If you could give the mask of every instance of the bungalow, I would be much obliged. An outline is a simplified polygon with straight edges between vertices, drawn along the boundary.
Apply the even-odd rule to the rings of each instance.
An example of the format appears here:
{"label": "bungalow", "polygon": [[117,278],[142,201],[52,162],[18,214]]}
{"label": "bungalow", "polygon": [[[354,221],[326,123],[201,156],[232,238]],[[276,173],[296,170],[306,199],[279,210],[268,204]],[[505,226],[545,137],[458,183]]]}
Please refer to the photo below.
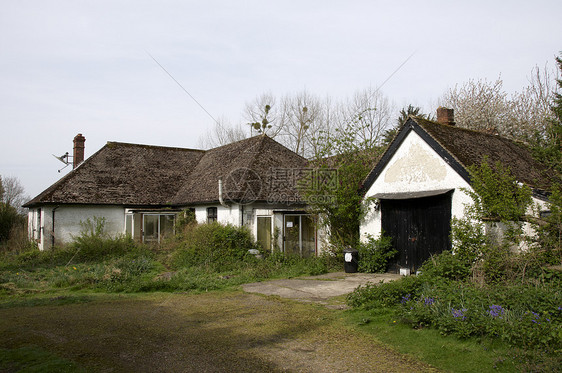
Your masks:
{"label": "bungalow", "polygon": [[392,237],[395,246],[399,252],[399,258],[394,269],[403,273],[414,273],[430,255],[451,249],[450,226],[452,217],[462,218],[465,213],[465,206],[473,202],[465,190],[471,190],[471,177],[467,169],[473,165],[480,165],[485,158],[492,165],[498,161],[509,168],[518,181],[531,187],[533,191],[533,201],[545,207],[545,191],[550,189],[555,181],[553,175],[532,157],[526,146],[499,136],[456,127],[452,109],[439,108],[437,112],[437,122],[411,117],[404,123],[386,151],[365,180],[363,190],[366,198],[372,198],[376,201],[369,209],[360,229],[362,240],[368,235],[377,236],[383,231]]}
{"label": "bungalow", "polygon": [[206,151],[180,148],[110,142],[83,162],[85,138],[80,134],[74,138],[74,170],[24,205],[29,209],[29,234],[42,250],[67,243],[82,230],[82,222],[96,217],[105,219],[105,231],[111,234],[129,234],[136,240],[147,243],[159,242],[167,235],[172,233],[177,215],[188,209],[194,211],[196,220],[201,223],[214,221],[248,227],[262,246],[268,250],[277,247],[283,251],[308,256],[316,255],[318,251],[318,237],[314,217],[308,214],[296,187],[296,181],[301,173],[307,171],[307,160],[263,134]]}

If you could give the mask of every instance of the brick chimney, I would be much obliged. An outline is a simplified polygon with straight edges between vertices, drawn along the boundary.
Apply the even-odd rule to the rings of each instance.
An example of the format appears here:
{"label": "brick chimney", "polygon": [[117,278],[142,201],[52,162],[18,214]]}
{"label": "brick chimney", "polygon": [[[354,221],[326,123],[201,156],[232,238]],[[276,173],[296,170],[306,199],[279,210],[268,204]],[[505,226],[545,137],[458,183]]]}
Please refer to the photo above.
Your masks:
{"label": "brick chimney", "polygon": [[437,108],[437,122],[441,124],[446,125],[455,126],[454,117],[454,111],[455,110],[442,107]]}
{"label": "brick chimney", "polygon": [[85,137],[81,134],[80,133],[74,137],[73,161],[73,168],[75,168],[81,163],[84,161]]}

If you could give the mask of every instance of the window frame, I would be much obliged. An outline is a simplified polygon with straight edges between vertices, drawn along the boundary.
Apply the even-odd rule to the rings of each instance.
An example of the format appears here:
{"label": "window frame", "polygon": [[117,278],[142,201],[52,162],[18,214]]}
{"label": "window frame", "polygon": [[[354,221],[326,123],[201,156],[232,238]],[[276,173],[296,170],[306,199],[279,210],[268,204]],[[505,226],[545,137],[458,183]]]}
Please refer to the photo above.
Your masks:
{"label": "window frame", "polygon": [[218,208],[216,207],[208,207],[206,211],[207,211],[207,223],[210,224],[218,221]]}

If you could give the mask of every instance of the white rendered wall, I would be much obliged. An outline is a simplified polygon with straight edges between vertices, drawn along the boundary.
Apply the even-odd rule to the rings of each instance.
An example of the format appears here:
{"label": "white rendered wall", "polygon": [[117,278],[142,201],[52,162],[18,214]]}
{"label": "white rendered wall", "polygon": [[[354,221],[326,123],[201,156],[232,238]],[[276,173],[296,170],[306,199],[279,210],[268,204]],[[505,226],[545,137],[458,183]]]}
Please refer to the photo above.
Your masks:
{"label": "white rendered wall", "polygon": [[241,210],[239,204],[228,204],[227,207],[220,205],[211,205],[197,206],[195,209],[195,213],[196,221],[200,224],[207,223],[207,207],[217,207],[217,222],[224,224],[230,224],[236,226],[241,226]]}
{"label": "white rendered wall", "polygon": [[[432,191],[450,189],[454,189],[452,200],[452,216],[459,218],[464,216],[465,206],[473,201],[461,188],[471,189],[470,185],[450,166],[415,132],[411,131],[365,195],[366,198],[382,193],[404,193]],[[381,216],[380,209],[376,212],[372,205],[368,207],[368,212],[360,228],[361,237],[364,241],[367,234],[377,237],[381,234]]]}
{"label": "white rendered wall", "polygon": [[82,224],[89,219],[93,221],[94,217],[105,218],[105,232],[112,236],[121,235],[124,231],[125,209],[120,206],[86,206],[82,205],[68,206],[47,206],[42,208],[41,231],[41,241],[38,247],[42,250],[51,248],[53,241],[53,209],[54,211],[54,240],[55,246],[60,246],[72,242],[74,236],[79,236],[83,230]]}

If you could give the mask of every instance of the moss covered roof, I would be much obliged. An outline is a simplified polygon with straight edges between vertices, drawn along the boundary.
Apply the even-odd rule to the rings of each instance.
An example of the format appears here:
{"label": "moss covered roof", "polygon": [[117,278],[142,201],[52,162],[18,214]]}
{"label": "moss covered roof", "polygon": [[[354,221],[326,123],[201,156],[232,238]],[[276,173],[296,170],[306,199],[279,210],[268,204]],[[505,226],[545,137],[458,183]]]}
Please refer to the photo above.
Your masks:
{"label": "moss covered roof", "polygon": [[496,135],[439,123],[416,117],[411,116],[400,129],[386,151],[366,179],[364,185],[364,190],[368,189],[381,172],[408,133],[412,131],[416,132],[438,152],[457,172],[470,181],[469,167],[479,165],[485,160],[493,167],[498,162],[510,169],[514,177],[519,181],[529,186],[538,192],[551,190],[553,183],[560,183],[559,179],[542,164],[534,159],[529,148],[524,144]]}
{"label": "moss covered roof", "polygon": [[[206,151],[190,149],[110,142],[69,173],[29,202],[24,206],[29,207],[40,204],[87,204],[149,206],[178,206],[218,201],[218,179],[224,179],[225,199],[234,200],[247,194],[245,188],[259,189],[259,194],[254,197],[259,200],[268,200],[270,191],[271,168],[302,168],[308,166],[305,159],[266,136],[256,136],[251,138]],[[245,182],[244,175],[240,175],[239,169],[252,171],[252,182]],[[283,192],[298,196],[295,187],[285,185]],[[236,182],[244,184],[243,189],[237,189]],[[261,184],[257,188],[254,180],[259,180]]]}

